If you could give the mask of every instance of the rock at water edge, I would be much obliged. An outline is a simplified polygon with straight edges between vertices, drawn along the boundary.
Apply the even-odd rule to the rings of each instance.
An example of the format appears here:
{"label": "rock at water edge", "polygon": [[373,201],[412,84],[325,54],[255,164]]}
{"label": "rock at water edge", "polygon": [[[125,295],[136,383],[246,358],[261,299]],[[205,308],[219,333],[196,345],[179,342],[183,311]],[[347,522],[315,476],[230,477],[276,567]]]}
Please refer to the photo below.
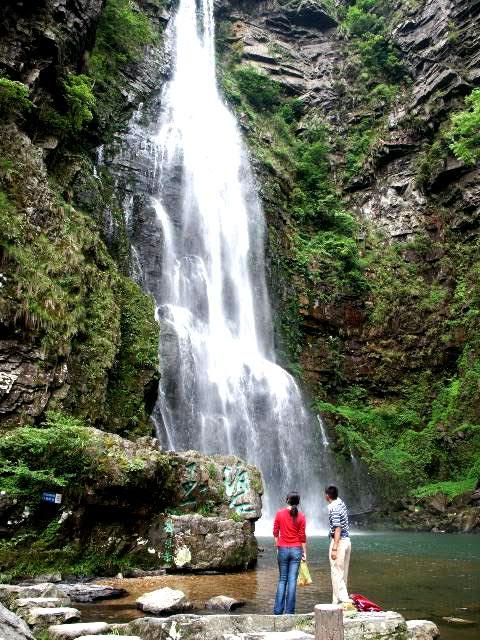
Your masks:
{"label": "rock at water edge", "polygon": [[222,595],[220,595],[211,598],[205,602],[205,608],[212,610],[224,610],[229,611],[241,607],[245,605],[244,601],[237,600],[234,598]]}
{"label": "rock at water edge", "polygon": [[472,625],[476,624],[475,621],[470,620],[456,617],[452,617],[448,616],[446,617],[442,617],[443,620],[451,624],[466,625]]}
{"label": "rock at water edge", "polygon": [[20,618],[1,604],[0,605],[0,637],[4,640],[34,640],[34,638],[26,623]]}
{"label": "rock at water edge", "polygon": [[118,588],[107,585],[83,584],[70,584],[62,583],[58,585],[70,598],[74,602],[94,602],[98,600],[120,598],[129,594],[124,588]]}
{"label": "rock at water edge", "polygon": [[191,608],[190,602],[187,602],[185,594],[181,591],[167,587],[146,593],[136,600],[137,606],[141,610],[152,613],[165,613],[173,611],[180,611]]}
{"label": "rock at water edge", "polygon": [[260,632],[244,633],[237,635],[224,634],[224,640],[314,640],[314,635],[298,630],[290,630],[292,631],[276,632]]}
{"label": "rock at water edge", "polygon": [[440,636],[439,630],[436,624],[430,621],[424,620],[409,620],[407,623],[407,636],[409,640],[437,640]]}
{"label": "rock at water edge", "polygon": [[38,575],[28,579],[23,580],[20,584],[20,586],[29,586],[38,584],[49,583],[58,583],[62,581],[62,577],[61,573],[58,572],[50,574],[44,574]]}

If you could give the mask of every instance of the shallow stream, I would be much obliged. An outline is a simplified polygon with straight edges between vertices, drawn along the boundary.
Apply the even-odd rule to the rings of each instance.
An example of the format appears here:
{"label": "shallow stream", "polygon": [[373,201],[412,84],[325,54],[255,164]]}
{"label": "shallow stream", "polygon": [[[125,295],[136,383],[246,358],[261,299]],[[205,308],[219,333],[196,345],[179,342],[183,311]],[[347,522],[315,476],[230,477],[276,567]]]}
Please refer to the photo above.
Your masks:
{"label": "shallow stream", "polygon": [[[349,591],[363,594],[384,608],[400,612],[407,619],[431,619],[440,626],[442,640],[480,640],[480,536],[467,535],[416,533],[367,533],[353,536],[351,571]],[[220,575],[169,575],[161,577],[136,579],[109,579],[101,582],[123,586],[130,593],[126,598],[89,605],[80,605],[83,620],[127,621],[143,614],[135,608],[135,599],[143,593],[165,586],[181,589],[201,613],[204,601],[213,596],[223,594],[247,601],[246,606],[236,612],[271,613],[276,585],[277,571],[271,538],[259,538],[259,544],[265,551],[260,555],[257,569],[243,573]],[[329,601],[331,596],[327,557],[327,539],[318,537],[309,540],[309,561],[313,582],[309,588],[299,588],[297,595],[297,613],[310,612],[315,604]],[[469,625],[453,625],[441,620],[445,616],[467,619],[475,624]]]}

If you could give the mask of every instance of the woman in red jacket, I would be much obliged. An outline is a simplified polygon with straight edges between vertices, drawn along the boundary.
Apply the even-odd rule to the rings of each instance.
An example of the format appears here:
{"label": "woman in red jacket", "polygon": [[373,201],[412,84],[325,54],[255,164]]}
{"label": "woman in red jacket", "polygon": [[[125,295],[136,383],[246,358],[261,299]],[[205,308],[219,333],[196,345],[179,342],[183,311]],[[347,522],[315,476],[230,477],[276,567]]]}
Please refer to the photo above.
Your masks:
{"label": "woman in red jacket", "polygon": [[295,613],[297,579],[301,560],[306,560],[306,519],[303,513],[299,512],[300,494],[293,492],[287,495],[287,507],[277,512],[274,523],[273,535],[277,549],[279,572],[279,579],[275,601],[274,610],[275,615]]}

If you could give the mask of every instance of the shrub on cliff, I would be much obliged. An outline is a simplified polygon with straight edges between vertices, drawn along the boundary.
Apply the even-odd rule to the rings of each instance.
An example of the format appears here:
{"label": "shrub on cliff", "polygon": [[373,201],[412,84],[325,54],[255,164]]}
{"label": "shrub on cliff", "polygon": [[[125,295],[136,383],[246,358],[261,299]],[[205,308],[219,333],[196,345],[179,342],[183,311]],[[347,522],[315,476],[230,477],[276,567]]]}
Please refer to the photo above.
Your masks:
{"label": "shrub on cliff", "polygon": [[0,442],[0,487],[9,495],[21,499],[25,504],[36,506],[42,500],[42,492],[64,489],[75,484],[81,484],[84,476],[91,471],[91,458],[87,451],[93,440],[88,431],[78,419],[58,413],[48,413],[44,423],[39,427],[21,427],[3,436]]}
{"label": "shrub on cliff", "polygon": [[32,105],[32,102],[28,99],[29,90],[27,86],[21,82],[15,81],[2,77],[0,77],[0,118],[7,118],[15,114],[17,114],[29,109]]}
{"label": "shrub on cliff", "polygon": [[452,126],[450,137],[452,141],[450,147],[458,158],[462,160],[468,165],[472,165],[480,160],[480,89],[474,89],[470,95],[465,98],[465,104],[467,108],[463,111],[453,114],[451,118]]}
{"label": "shrub on cliff", "polygon": [[261,111],[266,111],[279,106],[281,97],[280,85],[263,73],[261,73],[252,67],[248,66],[235,69],[234,74],[239,89],[251,105],[253,107]]}
{"label": "shrub on cliff", "polygon": [[357,0],[356,3],[348,7],[345,18],[343,22],[344,26],[352,36],[362,36],[368,33],[379,33],[383,31],[385,27],[385,21],[383,17],[378,15],[374,12],[376,0]]}

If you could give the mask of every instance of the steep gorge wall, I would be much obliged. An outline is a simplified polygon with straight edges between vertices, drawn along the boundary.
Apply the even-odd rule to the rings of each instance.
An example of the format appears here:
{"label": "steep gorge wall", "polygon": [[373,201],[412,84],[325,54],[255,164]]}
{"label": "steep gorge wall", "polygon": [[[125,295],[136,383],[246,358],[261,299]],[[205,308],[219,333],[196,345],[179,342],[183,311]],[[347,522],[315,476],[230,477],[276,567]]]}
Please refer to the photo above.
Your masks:
{"label": "steep gorge wall", "polygon": [[139,103],[156,89],[164,69],[162,35],[168,16],[166,3],[141,3],[63,0],[38,3],[33,6],[11,1],[1,7],[0,47],[1,103],[1,240],[2,270],[0,359],[1,363],[0,420],[7,427],[39,421],[47,410],[58,409],[75,414],[96,425],[125,434],[151,434],[148,417],[156,397],[158,378],[157,350],[158,334],[153,302],[130,278],[131,257],[122,201],[113,176],[104,168],[96,172],[97,147],[115,138],[129,120]]}
{"label": "steep gorge wall", "polygon": [[[443,133],[453,112],[467,108],[464,100],[478,84],[478,1],[355,2],[221,0],[217,2],[219,77],[250,146],[269,226],[269,278],[277,325],[277,350],[283,362],[302,378],[315,405],[328,418],[337,455],[349,465],[352,454],[362,456],[374,478],[395,497],[430,481],[455,481],[454,493],[473,486],[479,449],[478,280],[478,168],[455,158]],[[155,397],[157,379],[156,346],[158,335],[151,301],[127,275],[142,283],[130,245],[139,231],[131,226],[132,212],[146,220],[152,234],[143,243],[160,237],[153,210],[147,205],[151,167],[142,147],[142,130],[159,107],[159,91],[170,66],[161,35],[169,19],[168,4],[156,1],[133,4],[132,42],[118,29],[114,48],[108,49],[108,25],[116,3],[47,1],[32,9],[12,1],[2,7],[0,69],[3,76],[26,84],[34,107],[4,111],[1,215],[15,224],[2,224],[1,391],[2,425],[39,421],[47,409],[58,408],[78,414],[90,423],[125,434],[150,433],[147,417]],[[72,103],[64,84],[85,73],[96,102],[92,119],[72,133]],[[379,42],[366,49],[362,44],[370,31],[355,36],[347,23],[349,5],[364,6]],[[248,75],[242,72],[252,66],[261,74]],[[67,119],[69,131],[58,126]],[[88,107],[88,90],[82,105]]]}
{"label": "steep gorge wall", "polygon": [[[220,2],[219,49],[221,53],[221,75],[227,97],[237,112],[253,156],[269,222],[270,284],[279,323],[278,348],[293,371],[302,375],[316,407],[322,411],[334,433],[336,453],[348,463],[352,453],[361,455],[381,491],[395,498],[424,483],[452,481],[454,485],[436,485],[427,491],[466,492],[466,504],[478,476],[479,371],[477,266],[480,192],[478,164],[466,164],[449,149],[448,132],[452,113],[465,109],[465,99],[478,84],[478,36],[479,2],[467,2],[331,3],[312,1],[299,2]],[[347,8],[362,7],[371,27],[356,35]],[[348,210],[356,222],[348,229],[342,214]],[[244,69],[251,66],[263,75],[247,77]],[[295,117],[285,111],[286,105],[299,111]],[[468,528],[479,518],[470,514]],[[382,47],[385,55],[374,58]],[[312,166],[323,167],[315,175]]]}

